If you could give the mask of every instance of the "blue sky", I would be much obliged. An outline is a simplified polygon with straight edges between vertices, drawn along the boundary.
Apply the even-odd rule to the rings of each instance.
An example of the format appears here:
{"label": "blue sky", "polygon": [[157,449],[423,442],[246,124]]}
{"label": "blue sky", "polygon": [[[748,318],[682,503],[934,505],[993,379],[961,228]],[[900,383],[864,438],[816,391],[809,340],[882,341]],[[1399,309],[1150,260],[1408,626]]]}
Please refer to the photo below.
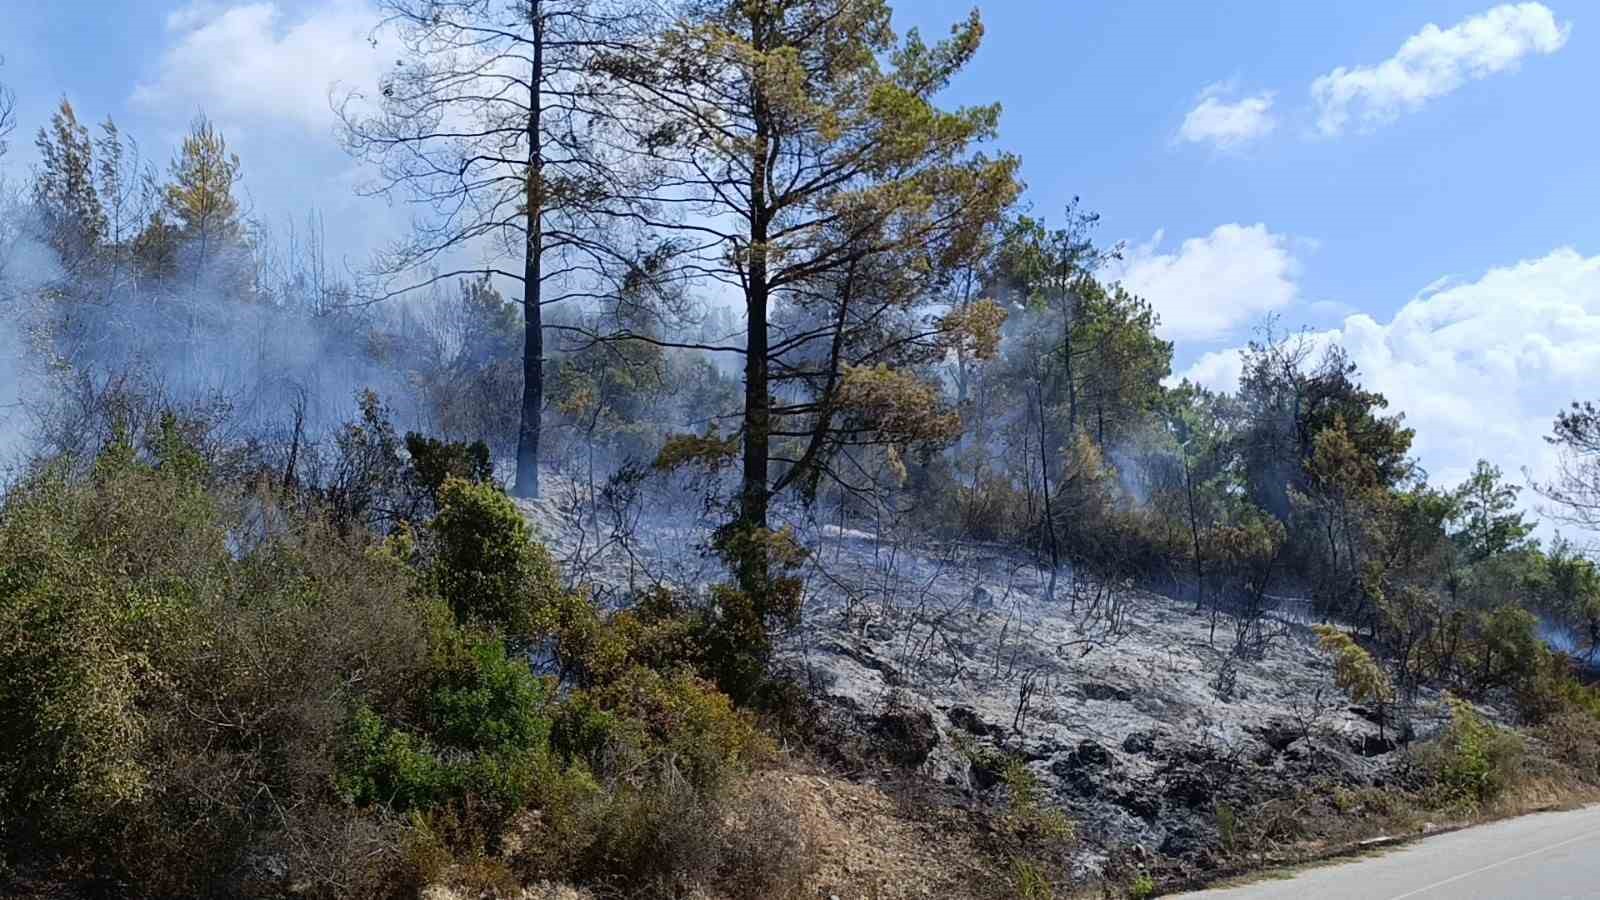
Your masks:
{"label": "blue sky", "polygon": [[[1335,67],[1378,64],[1430,21],[1444,28],[1490,8],[1484,2],[1205,2],[1054,3],[1014,0],[983,5],[988,32],[983,52],[951,95],[972,103],[998,97],[1005,106],[1003,145],[1022,154],[1031,198],[1041,213],[1053,213],[1075,194],[1104,216],[1103,237],[1138,241],[1163,228],[1169,241],[1204,234],[1223,222],[1264,223],[1270,231],[1314,244],[1302,250],[1301,297],[1348,305],[1377,315],[1391,313],[1425,285],[1447,274],[1473,278],[1489,267],[1547,253],[1562,244],[1600,252],[1600,117],[1588,112],[1600,74],[1600,4],[1591,30],[1576,22],[1583,4],[1551,7],[1557,21],[1573,24],[1565,46],[1549,55],[1531,55],[1514,71],[1475,80],[1372,132],[1308,138],[1316,123],[1309,84]],[[1174,144],[1174,136],[1205,85],[1232,80],[1241,95],[1273,90],[1281,124],[1265,138],[1227,152],[1199,144]],[[932,35],[970,6],[957,0],[922,0],[905,20]]]}
{"label": "blue sky", "polygon": [[[1074,194],[1102,215],[1101,240],[1128,244],[1118,276],[1157,305],[1178,345],[1178,371],[1225,388],[1236,370],[1234,352],[1267,310],[1349,346],[1372,384],[1390,396],[1419,429],[1418,453],[1439,480],[1454,481],[1481,455],[1511,470],[1547,471],[1551,453],[1540,440],[1556,407],[1600,390],[1600,130],[1593,86],[1600,85],[1600,3],[1385,2],[1346,0],[1337,3],[991,0],[981,5],[988,36],[976,62],[949,91],[950,102],[1002,102],[1002,146],[1021,155],[1035,213],[1055,217]],[[364,174],[333,143],[328,85],[370,86],[393,55],[369,44],[370,0],[140,3],[15,3],[0,38],[1,78],[19,93],[21,126],[4,166],[12,179],[26,175],[31,135],[64,93],[90,121],[110,114],[162,161],[196,109],[216,119],[243,158],[252,212],[275,226],[317,207],[350,261],[404,223],[404,213],[353,193]],[[896,20],[934,38],[969,11],[971,0],[900,0]]]}

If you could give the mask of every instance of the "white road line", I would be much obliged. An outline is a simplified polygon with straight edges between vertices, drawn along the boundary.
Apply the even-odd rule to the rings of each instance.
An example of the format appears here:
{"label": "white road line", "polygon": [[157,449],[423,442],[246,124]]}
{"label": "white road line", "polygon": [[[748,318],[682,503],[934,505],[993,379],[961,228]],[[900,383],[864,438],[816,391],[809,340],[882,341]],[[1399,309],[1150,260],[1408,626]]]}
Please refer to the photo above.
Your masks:
{"label": "white road line", "polygon": [[1404,900],[1481,873],[1581,841],[1596,837],[1598,833],[1592,832],[1559,842],[1537,850],[1532,851],[1475,869],[1409,892],[1390,898],[1390,900]]}

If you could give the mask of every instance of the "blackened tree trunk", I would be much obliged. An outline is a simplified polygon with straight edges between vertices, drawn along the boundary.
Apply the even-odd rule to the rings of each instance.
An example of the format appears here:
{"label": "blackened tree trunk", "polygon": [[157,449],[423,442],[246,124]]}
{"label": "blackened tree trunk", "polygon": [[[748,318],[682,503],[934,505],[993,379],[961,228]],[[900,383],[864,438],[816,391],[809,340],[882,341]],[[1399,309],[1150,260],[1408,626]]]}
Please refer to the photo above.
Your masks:
{"label": "blackened tree trunk", "polygon": [[543,232],[542,222],[543,206],[541,121],[544,35],[541,0],[530,0],[530,12],[533,34],[531,89],[527,131],[529,147],[526,212],[526,240],[524,264],[524,341],[523,372],[524,389],[521,406],[514,492],[517,497],[535,498],[539,496],[539,451],[543,397],[543,333],[541,303]]}

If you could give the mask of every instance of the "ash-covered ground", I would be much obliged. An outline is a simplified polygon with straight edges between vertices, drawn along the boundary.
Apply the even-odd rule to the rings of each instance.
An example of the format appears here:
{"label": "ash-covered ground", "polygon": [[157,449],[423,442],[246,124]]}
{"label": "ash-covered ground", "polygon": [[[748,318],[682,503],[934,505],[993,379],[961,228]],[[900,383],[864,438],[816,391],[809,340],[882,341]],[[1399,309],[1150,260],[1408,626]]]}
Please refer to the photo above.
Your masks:
{"label": "ash-covered ground", "polygon": [[[1284,600],[1241,642],[1238,619],[1155,593],[1059,570],[1054,580],[1027,554],[972,544],[918,545],[857,529],[797,520],[791,525],[813,552],[806,574],[807,598],[802,625],[787,637],[778,660],[864,736],[892,749],[891,756],[977,801],[1003,789],[991,749],[1022,757],[1056,803],[1069,812],[1084,839],[1083,864],[1092,868],[1113,849],[1204,864],[1218,848],[1220,808],[1244,814],[1313,786],[1381,786],[1404,777],[1402,745],[1433,735],[1448,719],[1440,696],[1426,691],[1380,729],[1375,711],[1352,704],[1333,684],[1332,664],[1317,648],[1304,603]],[[623,538],[556,490],[550,499],[522,507],[574,580],[586,583],[602,598],[624,598],[632,589],[662,581],[689,588],[726,576],[702,551],[708,524],[691,506],[674,515],[612,517],[632,531]]]}

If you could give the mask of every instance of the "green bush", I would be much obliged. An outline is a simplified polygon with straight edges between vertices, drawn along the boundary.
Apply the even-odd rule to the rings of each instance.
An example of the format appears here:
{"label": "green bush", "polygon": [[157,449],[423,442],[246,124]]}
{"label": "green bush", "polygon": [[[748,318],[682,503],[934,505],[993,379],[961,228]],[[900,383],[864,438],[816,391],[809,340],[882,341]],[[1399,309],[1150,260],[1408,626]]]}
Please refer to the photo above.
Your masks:
{"label": "green bush", "polygon": [[1045,792],[1037,777],[1021,757],[1006,756],[1001,772],[1001,779],[1008,789],[1010,808],[1010,823],[1018,833],[1048,844],[1060,844],[1071,840],[1074,835],[1074,828],[1061,809],[1045,806]]}
{"label": "green bush", "polygon": [[462,623],[479,622],[505,629],[512,635],[527,636],[550,629],[549,612],[565,595],[554,560],[543,546],[532,539],[528,526],[510,498],[493,485],[474,483],[450,476],[439,489],[439,512],[428,528],[434,540],[433,572],[437,590]]}
{"label": "green bush", "polygon": [[1447,696],[1452,722],[1435,744],[1424,753],[1424,760],[1432,770],[1442,801],[1449,805],[1477,809],[1497,798],[1515,779],[1524,751],[1522,739],[1517,734],[1499,729],[1484,719],[1468,702],[1456,697]]}
{"label": "green bush", "polygon": [[534,793],[541,756],[548,742],[549,726],[545,689],[522,660],[509,658],[499,640],[446,628],[435,639],[442,645],[434,650],[432,681],[420,705],[421,728],[415,732],[387,723],[371,708],[357,707],[348,724],[342,748],[338,781],[340,793],[357,806],[383,802],[396,810],[421,810],[469,798],[512,812]]}
{"label": "green bush", "polygon": [[735,710],[729,699],[708,682],[686,670],[666,673],[636,665],[609,684],[576,692],[562,704],[553,729],[555,747],[569,758],[583,761],[596,773],[607,778],[625,773],[641,777],[668,767],[699,790],[714,790],[728,775],[741,771],[770,751],[769,742],[760,734],[749,715]]}
{"label": "green bush", "polygon": [[42,470],[10,493],[0,511],[0,681],[0,806],[8,810],[6,826],[47,840],[79,837],[104,825],[115,810],[143,801],[157,790],[148,751],[159,729],[149,709],[165,694],[164,672],[203,641],[198,604],[222,586],[226,536],[215,505],[188,473],[175,468],[165,472],[136,460],[128,445],[121,444],[98,460],[90,486],[73,480],[64,466]]}
{"label": "green bush", "polygon": [[1526,662],[1526,673],[1514,683],[1513,690],[1520,714],[1525,721],[1536,724],[1542,723],[1574,713],[1600,720],[1600,689],[1585,685],[1575,676],[1571,662],[1567,656],[1541,645],[1534,650],[1531,659]]}
{"label": "green bush", "polygon": [[437,508],[444,483],[452,478],[480,484],[492,482],[493,466],[488,446],[482,440],[470,443],[444,441],[416,433],[406,433],[404,443],[410,460],[411,476]]}
{"label": "green bush", "polygon": [[1051,900],[1055,897],[1054,886],[1047,876],[1037,864],[1019,857],[1012,860],[1012,877],[1017,900]]}
{"label": "green bush", "polygon": [[380,819],[350,819],[330,789],[336,770],[332,749],[350,703],[400,707],[416,695],[428,665],[428,638],[405,565],[364,538],[343,536],[324,522],[278,508],[276,495],[252,497],[212,485],[199,455],[183,445],[170,419],[150,454],[140,454],[127,439],[115,441],[79,476],[70,464],[43,465],[9,491],[0,510],[0,732],[0,802],[5,853],[60,854],[118,879],[139,895],[234,896],[259,874],[243,861],[269,849],[320,886],[336,861],[361,856],[393,831]]}
{"label": "green bush", "polygon": [[1531,612],[1518,606],[1508,604],[1479,615],[1475,630],[1477,640],[1470,645],[1465,664],[1471,673],[1474,687],[1479,691],[1521,683],[1535,675],[1537,663],[1546,647],[1538,635],[1538,620]]}
{"label": "green bush", "polygon": [[[317,897],[410,893],[441,872],[487,886],[508,884],[512,872],[602,885],[667,884],[675,894],[732,866],[758,882],[746,845],[727,863],[723,802],[729,781],[770,750],[770,743],[705,673],[738,654],[738,609],[701,607],[669,593],[648,595],[629,612],[602,617],[584,594],[565,591],[550,555],[531,539],[514,505],[493,486],[450,477],[439,484],[440,515],[416,534],[401,527],[383,541],[331,507],[272,488],[255,495],[219,482],[171,419],[140,449],[118,438],[88,466],[44,465],[29,473],[0,502],[0,856],[46,858],[115,879],[117,892],[136,896],[215,897],[282,893],[290,885]],[[558,701],[554,681],[534,675],[523,649],[539,641],[555,650],[569,689]]]}

